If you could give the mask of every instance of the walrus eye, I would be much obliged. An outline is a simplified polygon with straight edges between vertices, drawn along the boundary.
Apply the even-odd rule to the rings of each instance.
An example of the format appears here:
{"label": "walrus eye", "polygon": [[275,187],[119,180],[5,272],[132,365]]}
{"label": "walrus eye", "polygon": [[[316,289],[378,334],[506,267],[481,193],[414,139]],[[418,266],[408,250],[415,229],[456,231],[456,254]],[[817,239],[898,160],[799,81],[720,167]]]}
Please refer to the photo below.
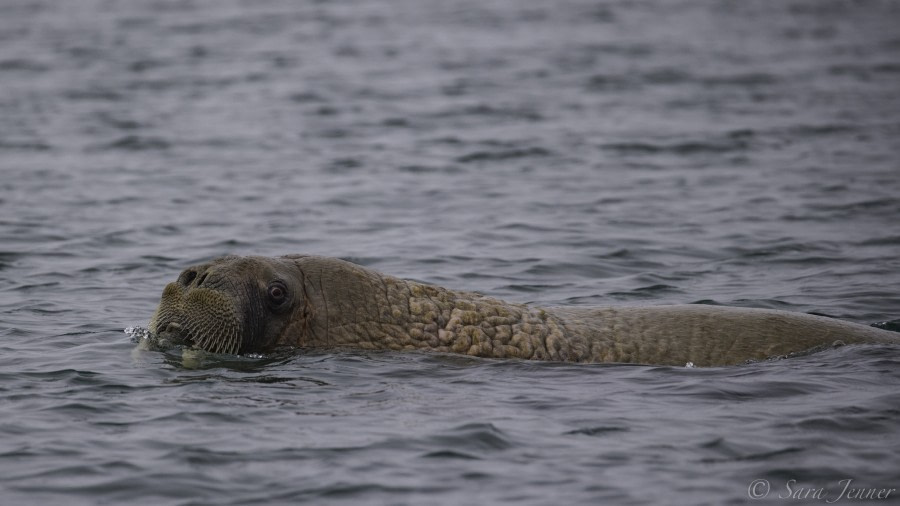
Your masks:
{"label": "walrus eye", "polygon": [[280,281],[274,281],[270,283],[267,290],[269,299],[274,305],[278,305],[282,304],[285,300],[287,296],[287,290],[284,284]]}

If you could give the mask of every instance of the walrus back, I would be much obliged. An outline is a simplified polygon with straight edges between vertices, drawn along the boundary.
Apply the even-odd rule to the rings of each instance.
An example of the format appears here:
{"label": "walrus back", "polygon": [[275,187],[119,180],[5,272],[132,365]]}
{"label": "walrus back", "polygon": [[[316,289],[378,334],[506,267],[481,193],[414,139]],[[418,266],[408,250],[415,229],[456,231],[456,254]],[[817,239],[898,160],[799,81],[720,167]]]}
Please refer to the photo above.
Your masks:
{"label": "walrus back", "polygon": [[553,312],[561,319],[568,333],[587,335],[591,349],[585,361],[598,362],[621,362],[670,365],[684,365],[689,362],[699,366],[734,365],[839,344],[870,343],[887,343],[900,344],[900,334],[871,327],[815,315],[773,310],[701,305],[671,305],[660,306],[587,309],[573,308],[554,308]]}

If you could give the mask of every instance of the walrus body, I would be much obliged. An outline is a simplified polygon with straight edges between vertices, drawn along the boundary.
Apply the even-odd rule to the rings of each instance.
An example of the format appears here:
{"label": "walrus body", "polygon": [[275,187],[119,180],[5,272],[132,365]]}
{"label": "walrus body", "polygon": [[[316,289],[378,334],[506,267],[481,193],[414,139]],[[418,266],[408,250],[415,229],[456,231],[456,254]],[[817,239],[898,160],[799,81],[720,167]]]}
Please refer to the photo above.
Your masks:
{"label": "walrus body", "polygon": [[648,364],[713,366],[739,364],[841,343],[900,343],[898,333],[823,317],[781,311],[701,305],[590,308],[568,307],[540,308],[391,277],[338,259],[301,255],[278,257],[226,257],[184,270],[177,281],[166,286],[159,307],[149,323],[150,333],[217,353],[245,353],[265,351],[280,346],[406,350],[427,350],[487,357],[582,362],[619,362]]}

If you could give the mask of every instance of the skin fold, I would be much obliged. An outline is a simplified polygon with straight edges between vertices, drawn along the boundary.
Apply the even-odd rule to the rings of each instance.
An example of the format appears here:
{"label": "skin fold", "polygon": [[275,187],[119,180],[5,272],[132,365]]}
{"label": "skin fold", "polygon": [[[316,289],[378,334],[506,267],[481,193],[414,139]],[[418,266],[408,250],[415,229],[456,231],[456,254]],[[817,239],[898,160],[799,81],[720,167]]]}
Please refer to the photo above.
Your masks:
{"label": "skin fold", "polygon": [[186,269],[177,280],[165,287],[160,303],[148,326],[150,334],[212,352],[239,354],[267,351],[278,347],[425,350],[495,358],[511,358],[575,362],[611,362],[684,366],[688,361],[698,366],[732,365],[842,344],[867,343],[900,343],[898,333],[824,317],[782,311],[702,305],[585,308],[577,307],[541,308],[392,277],[336,258],[290,255],[276,258],[228,256]]}

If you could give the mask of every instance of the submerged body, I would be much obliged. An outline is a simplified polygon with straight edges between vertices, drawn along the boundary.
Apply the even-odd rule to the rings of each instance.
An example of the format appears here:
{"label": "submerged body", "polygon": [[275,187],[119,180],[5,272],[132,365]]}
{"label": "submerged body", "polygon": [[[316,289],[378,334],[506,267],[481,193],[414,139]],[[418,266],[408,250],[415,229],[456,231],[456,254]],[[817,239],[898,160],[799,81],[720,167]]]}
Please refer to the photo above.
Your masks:
{"label": "submerged body", "polygon": [[513,358],[581,362],[620,362],[645,364],[714,366],[739,364],[841,343],[900,343],[900,334],[862,325],[811,315],[772,310],[700,305],[589,308],[567,307],[542,308],[507,302],[470,292],[457,291],[388,276],[338,259],[313,256],[294,255],[281,257],[226,257],[188,269],[165,288],[160,304],[148,327],[151,333],[214,352],[244,353],[265,351],[280,346],[406,350],[427,350],[497,358]]}

